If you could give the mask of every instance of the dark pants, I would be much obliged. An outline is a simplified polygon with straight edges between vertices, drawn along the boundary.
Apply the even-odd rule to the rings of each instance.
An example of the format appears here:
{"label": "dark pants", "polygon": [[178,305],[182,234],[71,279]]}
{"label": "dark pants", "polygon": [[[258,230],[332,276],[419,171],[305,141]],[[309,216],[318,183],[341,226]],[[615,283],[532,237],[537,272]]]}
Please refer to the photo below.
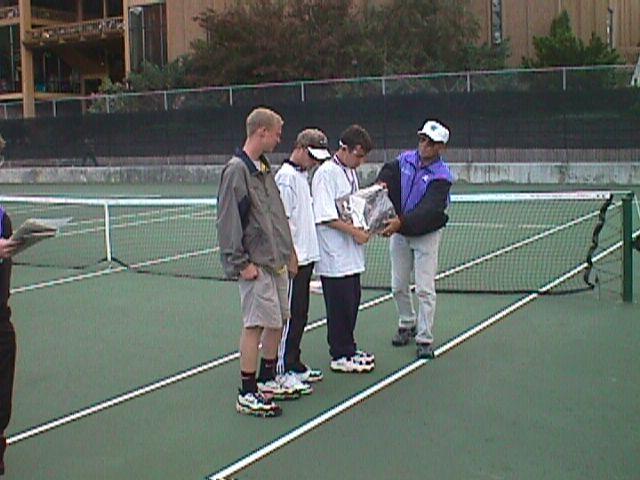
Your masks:
{"label": "dark pants", "polygon": [[360,274],[345,277],[321,277],[327,317],[327,339],[329,346],[329,352],[333,360],[342,357],[350,357],[354,355],[356,350],[356,343],[354,337],[354,333],[361,296]]}
{"label": "dark pants", "polygon": [[8,306],[0,307],[0,436],[2,436],[9,422],[11,414],[16,352],[16,345],[15,332],[12,324],[10,321],[11,312]]}
{"label": "dark pants", "polygon": [[299,267],[298,271],[292,282],[290,297],[290,309],[291,315],[289,323],[285,345],[284,360],[285,370],[289,370],[302,362],[300,358],[301,352],[300,346],[303,333],[308,321],[309,301],[309,286],[314,264],[311,264]]}

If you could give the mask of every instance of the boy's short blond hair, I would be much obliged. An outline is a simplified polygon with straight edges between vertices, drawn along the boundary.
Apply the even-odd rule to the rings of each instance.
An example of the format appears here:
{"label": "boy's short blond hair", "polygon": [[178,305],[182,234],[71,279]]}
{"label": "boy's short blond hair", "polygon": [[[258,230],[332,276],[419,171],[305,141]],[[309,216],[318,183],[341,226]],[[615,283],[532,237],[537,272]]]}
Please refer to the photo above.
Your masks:
{"label": "boy's short blond hair", "polygon": [[270,130],[283,125],[284,121],[280,115],[274,111],[264,107],[260,107],[253,110],[248,116],[246,120],[246,131],[248,137],[252,136],[258,129],[263,127]]}

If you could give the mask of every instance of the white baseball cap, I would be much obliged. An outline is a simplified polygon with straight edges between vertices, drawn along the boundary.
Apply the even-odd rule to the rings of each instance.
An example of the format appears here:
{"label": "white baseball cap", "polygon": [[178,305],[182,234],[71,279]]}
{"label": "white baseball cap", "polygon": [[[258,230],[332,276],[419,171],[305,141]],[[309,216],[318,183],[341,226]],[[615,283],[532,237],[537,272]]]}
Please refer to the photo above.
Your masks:
{"label": "white baseball cap", "polygon": [[296,140],[296,145],[306,148],[312,158],[318,161],[323,161],[331,158],[331,154],[328,148],[328,140],[325,134],[320,129],[310,128],[300,132]]}
{"label": "white baseball cap", "polygon": [[425,135],[435,142],[447,143],[449,139],[449,130],[438,122],[433,120],[429,120],[423,125],[422,129],[418,131],[418,135]]}

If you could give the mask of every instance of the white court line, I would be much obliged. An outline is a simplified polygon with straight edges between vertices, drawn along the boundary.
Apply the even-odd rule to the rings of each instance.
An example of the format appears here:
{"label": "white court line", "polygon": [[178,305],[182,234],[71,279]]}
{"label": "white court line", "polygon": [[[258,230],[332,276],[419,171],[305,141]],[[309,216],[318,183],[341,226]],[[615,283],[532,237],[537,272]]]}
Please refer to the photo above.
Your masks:
{"label": "white court line", "polygon": [[177,382],[181,381],[229,362],[238,358],[239,354],[236,352],[198,366],[131,391],[102,402],[51,421],[17,434],[8,437],[6,441],[8,445],[16,443],[46,432],[83,418],[144,395]]}
{"label": "white court line", "polygon": [[254,463],[301,436],[319,426],[348,409],[365,400],[369,397],[424,365],[429,360],[417,360],[398,371],[386,377],[379,382],[352,397],[297,428],[235,463],[207,477],[209,480],[223,480]]}
{"label": "white court line", "polygon": [[[418,359],[359,393],[319,415],[266,445],[215,473],[208,476],[208,480],[223,480],[244,469],[298,438],[356,405],[426,364],[430,360]],[[434,351],[435,359],[478,333],[496,323],[512,313],[538,298],[545,292],[551,289],[577,274],[586,268],[588,264],[584,263],[542,287],[538,293],[533,293],[515,302],[496,314],[480,322],[470,329],[446,342]],[[621,247],[622,241],[602,252],[592,260],[597,261]]]}
{"label": "white court line", "polygon": [[[184,214],[179,214],[169,217],[164,217],[141,220],[134,221],[126,223],[113,223],[111,226],[111,230],[115,230],[135,226],[166,222],[170,220],[183,219],[191,219],[196,215],[193,213],[182,213]],[[74,230],[66,231],[57,235],[59,237],[71,236],[100,232],[105,230],[104,223],[103,225],[90,228],[86,228],[81,230]],[[121,219],[121,217],[116,217],[117,221]],[[104,222],[104,218],[100,220]],[[79,221],[78,223],[75,225],[79,225]]]}
{"label": "white court line", "polygon": [[207,249],[175,255],[158,259],[144,261],[127,266],[109,267],[103,270],[84,274],[80,274],[24,286],[11,289],[11,294],[21,293],[64,284],[98,277],[111,274],[135,270],[146,267],[197,256],[213,253],[219,250],[219,246]]}

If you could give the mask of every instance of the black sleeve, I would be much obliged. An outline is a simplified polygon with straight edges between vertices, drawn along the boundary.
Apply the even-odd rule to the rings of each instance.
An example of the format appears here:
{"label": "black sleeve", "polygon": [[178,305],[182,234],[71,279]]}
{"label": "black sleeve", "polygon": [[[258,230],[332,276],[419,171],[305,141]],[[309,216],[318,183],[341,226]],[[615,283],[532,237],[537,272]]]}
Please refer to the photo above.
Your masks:
{"label": "black sleeve", "polygon": [[448,220],[448,215],[444,212],[447,206],[450,187],[451,183],[445,180],[435,180],[429,187],[425,195],[416,207],[416,208],[406,215],[401,217],[402,223],[399,233],[409,236],[418,236],[435,231],[445,226]]}
{"label": "black sleeve", "polygon": [[[10,257],[2,260],[0,264],[0,320],[8,320],[10,316],[10,311],[7,306],[8,299],[10,295],[10,284],[12,265],[12,261]],[[9,215],[5,213],[0,220],[2,223],[2,238],[9,238],[12,234],[12,224]]]}
{"label": "black sleeve", "polygon": [[384,163],[377,177],[376,182],[386,184],[388,195],[394,207],[396,214],[399,215],[401,211],[401,195],[400,176],[399,163],[397,160]]}

